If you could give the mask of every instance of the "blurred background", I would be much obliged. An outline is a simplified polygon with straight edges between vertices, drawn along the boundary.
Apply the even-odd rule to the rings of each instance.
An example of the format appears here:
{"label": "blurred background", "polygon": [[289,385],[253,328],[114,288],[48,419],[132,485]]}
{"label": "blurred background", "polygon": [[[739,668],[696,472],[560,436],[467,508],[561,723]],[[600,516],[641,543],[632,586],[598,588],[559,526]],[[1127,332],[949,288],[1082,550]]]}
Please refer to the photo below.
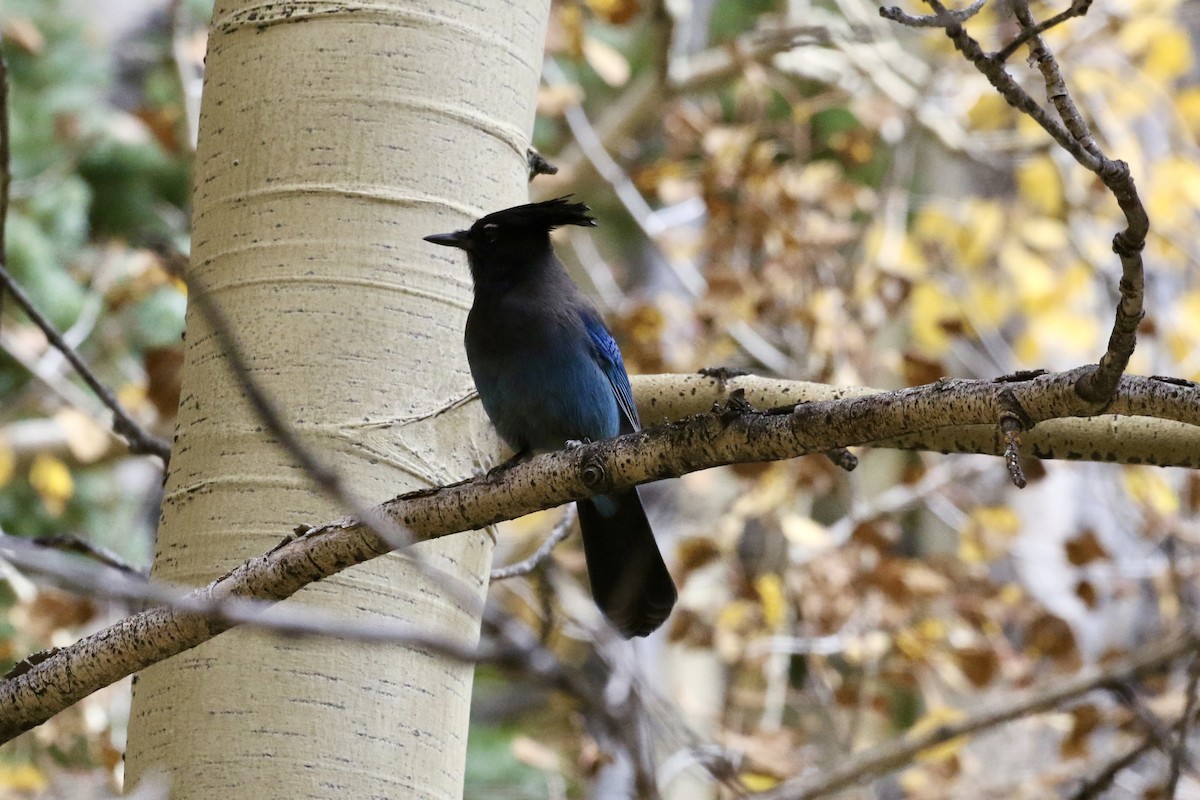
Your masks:
{"label": "blurred background", "polygon": [[[1121,268],[1109,244],[1124,222],[1110,194],[1029,120],[1012,111],[939,31],[897,27],[864,0],[555,0],[534,144],[561,171],[531,184],[535,200],[571,192],[594,207],[599,229],[561,231],[559,253],[608,317],[631,373],[685,373],[725,365],[776,378],[893,389],[944,376],[988,378],[1027,368],[1063,369],[1096,360],[1106,342]],[[641,671],[674,709],[663,716],[741,755],[737,779],[756,790],[904,733],[960,718],[981,703],[1134,649],[1186,624],[1195,615],[1200,477],[1186,470],[1028,460],[1029,488],[1016,491],[996,458],[862,450],[859,469],[845,474],[824,457],[710,470],[643,490],[682,595],[665,629],[635,649]],[[210,0],[1,0],[0,46],[9,68],[12,182],[5,253],[9,270],[138,420],[169,440],[178,398],[186,292],[148,245],[166,239],[188,250],[190,177]],[[1107,155],[1129,162],[1151,217],[1146,314],[1131,372],[1200,380],[1200,253],[1195,236],[1200,208],[1200,90],[1194,57],[1197,2],[1113,0],[1047,33],[1075,100]],[[158,512],[161,463],[129,453],[110,431],[109,415],[37,329],[7,300],[0,325],[0,530],[9,535],[83,542],[136,570],[148,570]],[[1182,676],[1167,675],[1138,702],[1103,694],[931,751],[891,776],[845,792],[844,797],[1068,797],[1138,739],[1146,708],[1167,719],[1183,712]],[[483,668],[477,674],[466,791],[467,798],[595,798],[601,748],[568,702]],[[120,789],[129,682],[105,689],[0,750],[0,798],[105,797]],[[0,560],[0,672],[34,650],[67,643],[135,609],[56,588]],[[557,598],[549,639],[568,662],[584,664],[596,654],[574,616],[589,614],[577,538],[557,549],[552,568],[494,586],[492,600],[535,620],[548,592]],[[682,734],[658,736],[660,779],[668,798],[725,797],[730,790],[705,777]],[[1108,797],[1158,797],[1170,760],[1152,750],[1111,784]],[[532,553],[562,509],[501,525],[497,565]],[[1019,31],[1003,2],[990,2],[967,28],[991,50]],[[1037,98],[1045,97],[1040,74],[1016,54],[1009,70]],[[1178,796],[1200,796],[1200,782],[1185,772]],[[1032,3],[1039,20],[1060,12],[1064,4]]]}

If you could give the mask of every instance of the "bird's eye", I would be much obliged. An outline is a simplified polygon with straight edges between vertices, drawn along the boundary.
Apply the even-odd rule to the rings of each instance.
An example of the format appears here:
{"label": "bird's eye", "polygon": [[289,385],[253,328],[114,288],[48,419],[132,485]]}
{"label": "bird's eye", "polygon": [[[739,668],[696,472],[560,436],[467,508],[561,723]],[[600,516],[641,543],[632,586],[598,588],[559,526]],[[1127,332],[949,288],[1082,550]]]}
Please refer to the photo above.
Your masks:
{"label": "bird's eye", "polygon": [[493,223],[487,223],[482,228],[482,234],[485,240],[489,242],[493,242],[496,240],[500,225]]}

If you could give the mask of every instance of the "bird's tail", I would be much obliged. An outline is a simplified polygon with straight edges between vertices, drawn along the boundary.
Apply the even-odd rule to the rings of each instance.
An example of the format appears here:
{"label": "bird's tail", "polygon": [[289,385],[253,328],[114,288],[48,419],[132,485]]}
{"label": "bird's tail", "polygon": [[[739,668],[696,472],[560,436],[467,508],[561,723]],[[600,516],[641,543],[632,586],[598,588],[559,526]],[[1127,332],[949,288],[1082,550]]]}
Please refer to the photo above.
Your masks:
{"label": "bird's tail", "polygon": [[676,589],[658,548],[636,489],[621,493],[598,496],[578,503],[580,525],[593,596],[599,608],[619,632],[627,638],[648,635],[666,620],[677,599]]}

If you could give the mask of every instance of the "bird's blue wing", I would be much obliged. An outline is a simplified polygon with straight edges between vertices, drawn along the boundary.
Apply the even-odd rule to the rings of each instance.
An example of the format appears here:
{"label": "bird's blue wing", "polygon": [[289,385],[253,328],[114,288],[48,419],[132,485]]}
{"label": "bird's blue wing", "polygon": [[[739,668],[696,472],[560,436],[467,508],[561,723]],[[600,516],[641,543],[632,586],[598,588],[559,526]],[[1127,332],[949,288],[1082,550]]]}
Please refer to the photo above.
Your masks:
{"label": "bird's blue wing", "polygon": [[634,402],[629,380],[618,345],[597,313],[589,308],[583,314],[584,324],[593,348],[593,353],[607,378],[615,396],[623,418],[621,428],[622,432],[626,432],[640,430],[640,422]]}

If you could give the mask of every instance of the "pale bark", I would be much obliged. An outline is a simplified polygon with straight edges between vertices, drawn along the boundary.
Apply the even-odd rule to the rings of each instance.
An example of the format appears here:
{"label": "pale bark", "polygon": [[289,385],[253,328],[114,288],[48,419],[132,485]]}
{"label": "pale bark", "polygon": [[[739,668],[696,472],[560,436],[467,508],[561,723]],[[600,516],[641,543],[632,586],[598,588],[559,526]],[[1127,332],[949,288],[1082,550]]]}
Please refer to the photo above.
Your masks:
{"label": "pale bark", "polygon": [[[403,487],[442,483],[467,474],[476,459],[473,440],[492,450],[477,407],[442,415],[472,389],[459,342],[470,290],[465,267],[420,241],[422,235],[460,226],[473,215],[525,201],[525,151],[532,125],[548,5],[546,0],[457,2],[295,3],[225,0],[214,8],[197,156],[192,278],[220,304],[240,340],[254,377],[279,404],[285,419],[364,501],[379,502]],[[135,688],[127,761],[127,781],[164,770],[174,797],[455,797],[461,794],[472,666],[416,650],[323,640],[283,641],[238,630],[143,672]],[[190,311],[178,434],[167,481],[154,575],[173,582],[202,584],[268,548],[298,522],[341,515],[271,441],[235,386],[215,338],[193,307]],[[361,615],[413,621],[469,646],[478,636],[478,606],[389,555],[305,589],[294,600]],[[476,600],[485,590],[492,543],[484,533],[470,533],[422,546],[430,561],[455,575]]]}

